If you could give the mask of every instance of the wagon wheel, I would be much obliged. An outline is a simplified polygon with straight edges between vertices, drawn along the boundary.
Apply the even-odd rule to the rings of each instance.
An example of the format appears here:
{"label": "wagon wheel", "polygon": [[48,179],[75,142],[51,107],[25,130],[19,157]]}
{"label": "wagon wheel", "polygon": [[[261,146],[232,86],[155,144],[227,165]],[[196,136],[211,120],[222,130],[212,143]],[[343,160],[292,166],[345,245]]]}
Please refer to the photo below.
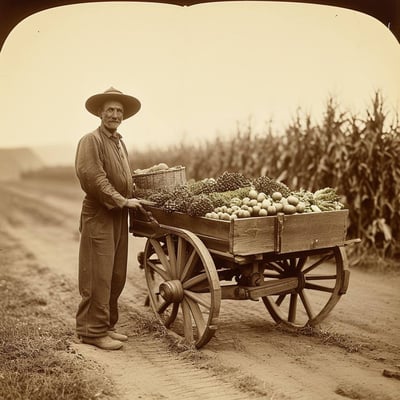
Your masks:
{"label": "wagon wheel", "polygon": [[162,323],[168,328],[173,324],[174,331],[188,342],[199,348],[207,343],[212,337],[216,331],[221,299],[221,290],[214,262],[208,250],[200,239],[194,234],[189,231],[177,228],[168,228],[168,233],[160,238],[148,238],[144,252],[144,267],[151,307]]}
{"label": "wagon wheel", "polygon": [[316,326],[327,316],[347,289],[349,277],[347,258],[343,247],[335,247],[311,255],[305,252],[268,262],[264,271],[265,279],[279,279],[289,277],[299,277],[299,287],[291,293],[262,297],[263,301],[275,322],[295,327]]}

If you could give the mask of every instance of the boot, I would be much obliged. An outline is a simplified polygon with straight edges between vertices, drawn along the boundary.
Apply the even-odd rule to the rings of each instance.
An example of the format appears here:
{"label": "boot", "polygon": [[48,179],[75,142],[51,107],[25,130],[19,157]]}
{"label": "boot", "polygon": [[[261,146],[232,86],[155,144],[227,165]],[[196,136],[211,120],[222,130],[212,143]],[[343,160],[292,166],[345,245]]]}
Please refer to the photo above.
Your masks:
{"label": "boot", "polygon": [[128,336],[127,336],[123,334],[117,333],[117,332],[113,330],[109,330],[107,333],[108,336],[112,339],[117,340],[123,342],[128,340]]}
{"label": "boot", "polygon": [[93,345],[104,350],[116,350],[120,349],[123,345],[122,341],[112,339],[110,336],[106,335],[107,336],[99,337],[87,337],[81,336],[80,339],[82,343],[89,344]]}

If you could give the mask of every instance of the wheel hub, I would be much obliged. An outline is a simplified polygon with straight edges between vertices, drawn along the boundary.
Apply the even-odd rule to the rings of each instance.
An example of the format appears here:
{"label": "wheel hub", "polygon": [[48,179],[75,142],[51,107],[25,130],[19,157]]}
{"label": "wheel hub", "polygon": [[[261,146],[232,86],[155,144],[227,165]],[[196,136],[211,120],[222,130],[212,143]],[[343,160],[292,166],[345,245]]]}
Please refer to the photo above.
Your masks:
{"label": "wheel hub", "polygon": [[169,281],[166,281],[160,284],[159,288],[159,292],[162,297],[167,301],[173,303],[178,303],[182,301],[184,296],[184,294],[182,284],[179,280],[173,280]]}

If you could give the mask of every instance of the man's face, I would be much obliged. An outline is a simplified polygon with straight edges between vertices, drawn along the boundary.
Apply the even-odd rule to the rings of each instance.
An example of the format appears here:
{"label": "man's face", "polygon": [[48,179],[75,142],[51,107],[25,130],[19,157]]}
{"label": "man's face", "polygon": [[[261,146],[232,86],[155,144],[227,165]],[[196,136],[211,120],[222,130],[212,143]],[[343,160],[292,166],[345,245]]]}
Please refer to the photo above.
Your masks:
{"label": "man's face", "polygon": [[117,101],[107,101],[104,105],[102,110],[100,113],[100,117],[104,126],[111,132],[115,132],[121,123],[123,119],[123,111],[124,113],[123,107],[121,103]]}

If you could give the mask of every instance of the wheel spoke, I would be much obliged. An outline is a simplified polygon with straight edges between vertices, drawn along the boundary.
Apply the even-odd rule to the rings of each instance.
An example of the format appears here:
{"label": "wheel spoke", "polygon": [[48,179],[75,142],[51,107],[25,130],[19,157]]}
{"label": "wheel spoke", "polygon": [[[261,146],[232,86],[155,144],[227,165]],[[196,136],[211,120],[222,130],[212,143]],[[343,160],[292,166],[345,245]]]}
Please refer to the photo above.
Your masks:
{"label": "wheel spoke", "polygon": [[307,257],[303,257],[299,259],[297,264],[296,269],[299,271],[301,271],[304,266],[307,259]]}
{"label": "wheel spoke", "polygon": [[158,241],[154,239],[149,239],[151,244],[153,247],[161,263],[164,267],[166,271],[168,271],[169,276],[171,276],[171,269],[170,264],[166,255],[163,249]]}
{"label": "wheel spoke", "polygon": [[167,321],[165,322],[165,326],[168,328],[174,320],[175,320],[179,310],[179,303],[173,303],[173,304],[172,308],[171,313]]}
{"label": "wheel spoke", "polygon": [[172,235],[167,235],[166,238],[167,249],[169,261],[169,265],[170,265],[172,279],[176,279],[177,277],[177,267],[176,252],[175,243],[173,238]]}
{"label": "wheel spoke", "polygon": [[199,336],[203,335],[204,332],[206,328],[206,324],[203,316],[199,306],[197,303],[189,298],[184,299],[186,300],[188,304],[194,320],[196,325],[197,331]]}
{"label": "wheel spoke", "polygon": [[311,305],[305,292],[306,291],[300,291],[299,296],[300,294],[300,298],[303,304],[309,319],[313,319],[315,315],[312,309]]}
{"label": "wheel spoke", "polygon": [[298,296],[297,293],[295,293],[290,295],[290,301],[289,310],[288,321],[292,323],[294,323],[296,319],[297,301]]}
{"label": "wheel spoke", "polygon": [[182,286],[183,286],[184,289],[189,289],[195,285],[207,280],[207,275],[206,273],[202,273],[198,275],[197,275],[192,278],[191,278],[184,282]]}
{"label": "wheel spoke", "polygon": [[286,294],[283,294],[279,295],[275,303],[278,306],[280,306],[284,300],[286,296]]}
{"label": "wheel spoke", "polygon": [[164,313],[165,311],[171,303],[172,302],[169,302],[164,300],[158,305],[157,310],[157,312],[160,314]]}
{"label": "wheel spoke", "polygon": [[306,281],[305,286],[305,288],[319,291],[332,293],[334,292],[334,288],[330,288],[323,286],[315,284],[307,283]]}
{"label": "wheel spoke", "polygon": [[165,280],[170,280],[171,278],[168,272],[152,262],[153,261],[147,260],[147,265],[154,271],[159,275]]}
{"label": "wheel spoke", "polygon": [[285,270],[284,268],[276,263],[270,262],[268,262],[267,265],[268,269],[270,269],[279,273],[280,274],[282,274]]}
{"label": "wheel spoke", "polygon": [[331,253],[324,255],[324,256],[313,264],[306,268],[303,272],[305,274],[306,274],[316,268],[323,263],[327,261],[333,257],[334,256],[333,253]]}
{"label": "wheel spoke", "polygon": [[211,307],[210,294],[202,294],[193,292],[188,290],[184,290],[184,294],[188,297],[204,307],[209,310],[211,309]]}
{"label": "wheel spoke", "polygon": [[180,303],[182,308],[183,319],[183,323],[184,335],[186,339],[189,343],[193,343],[193,335],[192,324],[191,313],[190,308],[188,303],[184,298],[183,301]]}
{"label": "wheel spoke", "polygon": [[178,279],[181,275],[183,271],[184,265],[186,261],[186,243],[187,243],[182,237],[178,237],[178,241],[177,258],[177,264],[176,268],[177,272]]}
{"label": "wheel spoke", "polygon": [[183,283],[187,276],[191,276],[193,269],[194,269],[199,258],[199,256],[195,249],[193,248],[191,253],[185,265],[182,273],[180,279]]}

